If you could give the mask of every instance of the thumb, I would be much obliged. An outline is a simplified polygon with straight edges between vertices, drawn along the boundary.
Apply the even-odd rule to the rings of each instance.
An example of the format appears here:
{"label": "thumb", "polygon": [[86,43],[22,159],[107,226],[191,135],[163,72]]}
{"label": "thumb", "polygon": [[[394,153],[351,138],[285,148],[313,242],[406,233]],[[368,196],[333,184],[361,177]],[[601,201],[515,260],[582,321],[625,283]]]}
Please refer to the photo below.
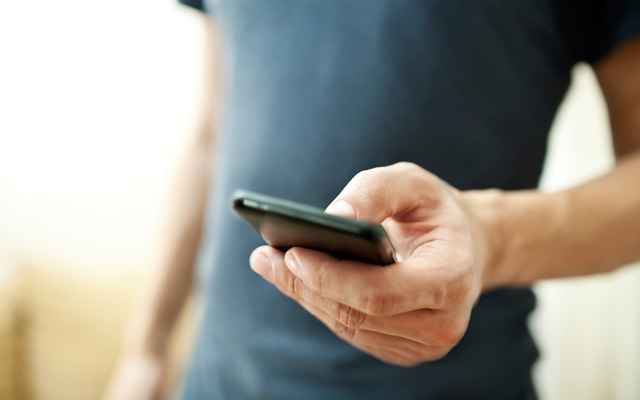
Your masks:
{"label": "thumb", "polygon": [[363,171],[354,176],[332,203],[325,209],[327,213],[369,222],[376,224],[380,224],[387,218],[413,210],[418,207],[432,205],[438,201],[439,186],[437,177],[415,164],[403,162],[389,166],[375,168]]}
{"label": "thumb", "polygon": [[325,211],[326,213],[352,219],[357,219],[357,212],[349,201],[344,199],[336,199],[329,205]]}

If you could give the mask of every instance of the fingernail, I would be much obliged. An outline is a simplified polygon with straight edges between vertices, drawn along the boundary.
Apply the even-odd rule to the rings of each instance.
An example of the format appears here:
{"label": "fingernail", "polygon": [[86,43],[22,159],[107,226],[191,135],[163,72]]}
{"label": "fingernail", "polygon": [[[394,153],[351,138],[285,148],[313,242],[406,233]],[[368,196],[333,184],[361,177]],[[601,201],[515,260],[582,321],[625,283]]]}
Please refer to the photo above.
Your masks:
{"label": "fingernail", "polygon": [[299,273],[300,268],[298,263],[294,256],[288,253],[285,256],[285,263],[289,269],[293,274],[297,276]]}
{"label": "fingernail", "polygon": [[272,266],[270,259],[263,254],[259,253],[254,255],[250,261],[251,268],[257,273],[267,280],[271,280],[273,275]]}
{"label": "fingernail", "polygon": [[327,213],[348,218],[356,218],[356,212],[351,204],[344,200],[339,200],[328,207],[325,211]]}

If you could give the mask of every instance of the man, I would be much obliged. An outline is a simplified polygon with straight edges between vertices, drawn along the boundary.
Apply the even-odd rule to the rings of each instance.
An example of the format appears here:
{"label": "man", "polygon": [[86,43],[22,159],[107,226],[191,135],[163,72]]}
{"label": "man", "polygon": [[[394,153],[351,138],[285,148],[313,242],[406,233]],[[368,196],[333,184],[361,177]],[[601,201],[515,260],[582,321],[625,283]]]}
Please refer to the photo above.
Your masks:
{"label": "man", "polygon": [[[601,273],[640,259],[640,7],[639,1],[579,1],[291,0],[212,0],[204,5],[221,34],[225,95],[213,188],[208,203],[197,274],[202,304],[198,337],[182,394],[186,399],[468,399],[535,399],[530,373],[538,354],[525,322],[536,301],[527,286],[540,279]],[[320,206],[329,205],[327,212],[385,225],[403,261],[383,268],[335,258],[321,252],[295,248],[286,253],[268,247],[230,210],[228,198],[237,187]],[[570,69],[580,60],[593,64],[609,108],[618,164],[609,174],[570,190],[548,195],[535,190],[545,154],[548,127],[569,84]],[[188,275],[199,227],[198,211],[184,210],[173,256],[141,310],[129,353],[114,386],[139,398],[156,392],[166,339],[188,287]]]}

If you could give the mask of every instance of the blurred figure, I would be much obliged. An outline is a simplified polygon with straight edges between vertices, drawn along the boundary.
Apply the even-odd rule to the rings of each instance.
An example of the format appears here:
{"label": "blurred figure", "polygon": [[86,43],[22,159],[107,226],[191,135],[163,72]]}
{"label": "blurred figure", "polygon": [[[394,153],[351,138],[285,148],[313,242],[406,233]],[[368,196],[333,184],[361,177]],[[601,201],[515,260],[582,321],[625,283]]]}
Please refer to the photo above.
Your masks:
{"label": "blurred figure", "polygon": [[[125,352],[106,397],[112,399],[145,399],[159,396],[165,367],[166,344],[177,315],[190,289],[194,263],[202,306],[197,341],[181,393],[184,399],[391,399],[536,399],[530,370],[538,355],[525,322],[536,301],[528,285],[543,279],[609,272],[640,257],[640,1],[590,2],[336,1],[310,2],[275,0],[270,2],[213,0],[184,2],[206,11],[211,37],[220,37],[221,49],[211,63],[223,65],[224,114],[212,140],[212,123],[204,124],[202,138],[186,161],[180,194],[191,200],[191,206],[176,210],[176,227],[172,256],[155,278],[132,321]],[[286,252],[262,246],[262,239],[232,213],[227,200],[237,187],[325,207],[328,213],[384,224],[404,261],[382,268],[336,258],[320,252],[297,248]],[[609,107],[618,164],[609,174],[569,190],[551,194],[535,191],[544,159],[549,125],[569,85],[569,71],[580,60],[593,65]],[[215,167],[210,190],[204,191],[209,163]],[[208,160],[214,146],[215,163]]]}

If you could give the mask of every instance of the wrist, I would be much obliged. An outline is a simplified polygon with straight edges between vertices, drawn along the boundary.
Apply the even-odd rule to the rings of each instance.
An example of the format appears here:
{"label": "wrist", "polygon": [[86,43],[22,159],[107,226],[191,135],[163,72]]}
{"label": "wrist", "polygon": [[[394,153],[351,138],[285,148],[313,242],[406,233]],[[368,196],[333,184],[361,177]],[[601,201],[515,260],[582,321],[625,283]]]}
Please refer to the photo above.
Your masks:
{"label": "wrist", "polygon": [[501,211],[506,203],[505,192],[497,189],[489,189],[485,190],[473,190],[461,192],[464,205],[473,227],[478,266],[481,273],[483,291],[507,284],[507,278],[503,267],[506,251],[508,234],[506,232],[508,228],[504,222]]}
{"label": "wrist", "polygon": [[522,286],[529,285],[540,279],[551,277],[540,269],[552,263],[557,256],[554,251],[555,247],[566,235],[565,229],[568,212],[568,198],[560,193],[545,193],[534,190],[528,190],[508,192],[494,189],[488,190],[470,191],[463,194],[470,212],[478,226],[481,247],[485,253],[483,269],[483,289],[486,290],[501,286]]}
{"label": "wrist", "polygon": [[168,365],[169,358],[166,352],[161,353],[157,352],[152,352],[142,348],[137,348],[135,349],[125,349],[119,356],[119,365],[139,365],[154,366],[158,368],[163,368]]}
{"label": "wrist", "polygon": [[123,348],[124,355],[130,355],[135,357],[139,357],[159,359],[163,359],[166,357],[168,344],[170,335],[168,330],[162,329],[156,329],[144,332],[135,332],[131,335],[125,341]]}

